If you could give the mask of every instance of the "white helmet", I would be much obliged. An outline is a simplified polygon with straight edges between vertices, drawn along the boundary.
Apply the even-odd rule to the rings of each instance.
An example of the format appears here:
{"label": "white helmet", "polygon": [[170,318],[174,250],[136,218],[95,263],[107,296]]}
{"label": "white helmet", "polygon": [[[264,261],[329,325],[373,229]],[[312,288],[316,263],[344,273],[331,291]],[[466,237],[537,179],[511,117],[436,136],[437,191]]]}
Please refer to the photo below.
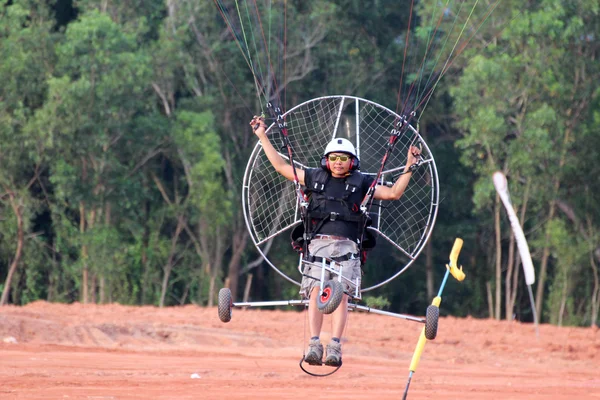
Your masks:
{"label": "white helmet", "polygon": [[335,138],[329,142],[325,149],[324,155],[326,156],[333,152],[341,152],[350,154],[354,157],[358,159],[354,145],[347,139],[343,138]]}

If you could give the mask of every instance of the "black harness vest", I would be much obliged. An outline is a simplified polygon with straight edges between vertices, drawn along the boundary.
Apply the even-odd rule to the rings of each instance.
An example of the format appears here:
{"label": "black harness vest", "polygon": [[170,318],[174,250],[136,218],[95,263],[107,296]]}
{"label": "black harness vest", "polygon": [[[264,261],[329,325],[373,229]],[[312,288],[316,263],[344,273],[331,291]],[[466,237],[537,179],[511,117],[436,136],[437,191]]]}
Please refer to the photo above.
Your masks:
{"label": "black harness vest", "polygon": [[[362,221],[362,215],[360,212],[360,205],[363,199],[362,188],[364,177],[361,173],[354,172],[345,178],[343,191],[339,190],[339,185],[327,185],[332,176],[327,172],[316,168],[311,175],[312,178],[311,187],[306,187],[310,199],[308,207],[308,213],[311,219],[316,220],[324,221],[328,219],[332,221],[338,220],[356,223]],[[313,233],[318,233],[318,229],[314,229]]]}
{"label": "black harness vest", "polygon": [[[340,185],[327,185],[332,176],[327,171],[320,169],[312,169],[310,186],[306,186],[306,191],[309,198],[309,203],[301,225],[297,226],[291,233],[292,245],[295,250],[303,253],[305,258],[313,258],[308,252],[308,244],[321,229],[327,221],[342,221],[349,222],[356,226],[355,236],[360,250],[367,250],[363,244],[370,249],[374,246],[374,236],[367,232],[369,244],[363,242],[363,236],[366,226],[370,225],[370,220],[359,209],[364,196],[362,192],[365,176],[359,172],[355,171],[345,178],[342,190],[340,190]],[[335,232],[329,228],[327,234],[343,236],[345,232]]]}

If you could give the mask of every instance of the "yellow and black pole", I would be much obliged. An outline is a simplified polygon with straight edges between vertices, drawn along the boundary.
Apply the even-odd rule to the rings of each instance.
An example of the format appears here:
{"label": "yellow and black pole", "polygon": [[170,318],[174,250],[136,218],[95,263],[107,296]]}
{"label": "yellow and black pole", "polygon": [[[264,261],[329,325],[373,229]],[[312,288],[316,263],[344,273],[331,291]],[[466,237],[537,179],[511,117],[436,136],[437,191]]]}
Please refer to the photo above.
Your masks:
{"label": "yellow and black pole", "polygon": [[448,278],[450,274],[459,281],[463,281],[465,277],[462,267],[458,268],[457,260],[463,244],[463,239],[457,238],[454,243],[450,256],[449,264],[446,265],[447,270],[437,296],[433,300],[431,305],[427,308],[426,325],[422,330],[410,364],[408,381],[403,396],[403,400],[406,400],[411,380],[413,375],[417,368],[422,353],[427,340],[433,340],[437,334],[437,330],[439,314],[439,306],[441,302],[441,296]]}

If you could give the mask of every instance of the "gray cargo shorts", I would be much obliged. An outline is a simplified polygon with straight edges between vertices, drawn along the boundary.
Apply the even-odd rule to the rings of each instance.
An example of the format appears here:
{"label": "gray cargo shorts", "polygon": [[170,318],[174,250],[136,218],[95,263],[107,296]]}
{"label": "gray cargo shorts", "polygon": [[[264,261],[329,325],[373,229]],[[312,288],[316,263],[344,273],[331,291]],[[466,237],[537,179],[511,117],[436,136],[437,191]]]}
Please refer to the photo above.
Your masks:
{"label": "gray cargo shorts", "polygon": [[[322,257],[339,257],[351,253],[355,254],[358,253],[358,244],[350,240],[318,239],[312,239],[309,245],[309,251],[311,255]],[[360,257],[358,258],[335,263],[335,269],[338,270],[342,265],[342,276],[350,280],[342,279],[344,290],[350,293],[354,293],[356,279],[361,277],[362,272],[361,268]],[[303,275],[301,283],[300,293],[303,298],[309,298],[311,292],[314,287],[319,287],[321,276],[321,267],[317,265],[305,263],[303,270]],[[325,281],[339,278],[336,274],[325,270]],[[312,277],[311,279],[304,274]]]}

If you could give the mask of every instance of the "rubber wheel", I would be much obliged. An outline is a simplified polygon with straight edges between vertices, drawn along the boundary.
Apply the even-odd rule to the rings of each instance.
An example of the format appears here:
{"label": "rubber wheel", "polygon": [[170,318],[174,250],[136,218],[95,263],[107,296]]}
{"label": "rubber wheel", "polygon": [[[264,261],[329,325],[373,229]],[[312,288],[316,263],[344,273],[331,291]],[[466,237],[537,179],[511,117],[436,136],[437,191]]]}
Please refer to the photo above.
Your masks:
{"label": "rubber wheel", "polygon": [[342,285],[339,281],[334,280],[330,280],[325,283],[323,287],[323,291],[317,298],[317,307],[322,313],[326,314],[330,314],[334,312],[340,304],[342,300],[344,292]]}
{"label": "rubber wheel", "polygon": [[219,290],[218,303],[218,312],[219,318],[222,322],[226,323],[230,321],[232,317],[232,309],[233,305],[232,296],[231,292],[229,288],[223,288]]}
{"label": "rubber wheel", "polygon": [[431,340],[435,339],[437,335],[439,315],[439,309],[436,305],[431,305],[427,307],[425,329],[425,335],[426,339]]}

